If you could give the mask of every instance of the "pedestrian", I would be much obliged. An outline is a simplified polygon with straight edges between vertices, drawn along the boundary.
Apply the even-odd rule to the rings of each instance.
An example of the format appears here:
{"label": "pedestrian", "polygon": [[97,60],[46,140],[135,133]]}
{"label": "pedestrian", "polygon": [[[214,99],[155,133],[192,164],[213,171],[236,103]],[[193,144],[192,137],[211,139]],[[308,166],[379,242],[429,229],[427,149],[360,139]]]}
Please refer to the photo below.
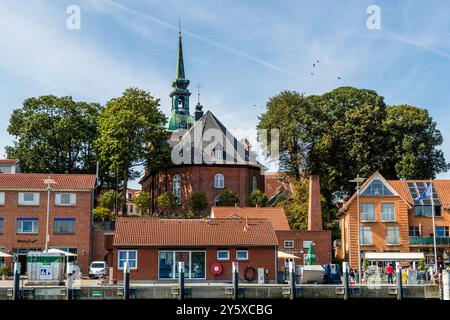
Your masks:
{"label": "pedestrian", "polygon": [[353,269],[351,268],[349,272],[350,280],[350,282],[355,283],[355,273]]}
{"label": "pedestrian", "polygon": [[388,280],[388,284],[393,284],[393,268],[391,264],[388,264],[386,267],[385,271],[386,271],[387,276]]}

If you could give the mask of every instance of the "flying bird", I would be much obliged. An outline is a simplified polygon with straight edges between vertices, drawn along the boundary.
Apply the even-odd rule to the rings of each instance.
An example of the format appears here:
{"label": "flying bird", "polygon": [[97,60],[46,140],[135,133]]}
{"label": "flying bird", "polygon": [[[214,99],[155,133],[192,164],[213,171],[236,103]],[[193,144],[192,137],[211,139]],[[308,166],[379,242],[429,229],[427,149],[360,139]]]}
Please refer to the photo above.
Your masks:
{"label": "flying bird", "polygon": [[315,64],[313,64],[313,67],[315,67]]}
{"label": "flying bird", "polygon": [[342,78],[338,76],[337,79],[342,79]]}

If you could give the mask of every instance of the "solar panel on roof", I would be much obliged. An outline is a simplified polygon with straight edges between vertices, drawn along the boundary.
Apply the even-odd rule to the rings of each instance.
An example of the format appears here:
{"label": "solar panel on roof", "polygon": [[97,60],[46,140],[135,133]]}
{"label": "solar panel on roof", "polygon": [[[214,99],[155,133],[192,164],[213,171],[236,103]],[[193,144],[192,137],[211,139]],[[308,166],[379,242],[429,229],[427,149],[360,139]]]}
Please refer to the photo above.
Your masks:
{"label": "solar panel on roof", "polygon": [[[409,181],[411,182],[407,182],[409,192],[414,203],[414,205],[430,205],[432,204],[430,198],[424,198],[417,201],[415,200],[420,194],[424,193],[427,187],[430,182],[419,182]],[[438,206],[441,205],[439,198],[434,185],[432,185],[432,193],[433,197],[434,205]]]}

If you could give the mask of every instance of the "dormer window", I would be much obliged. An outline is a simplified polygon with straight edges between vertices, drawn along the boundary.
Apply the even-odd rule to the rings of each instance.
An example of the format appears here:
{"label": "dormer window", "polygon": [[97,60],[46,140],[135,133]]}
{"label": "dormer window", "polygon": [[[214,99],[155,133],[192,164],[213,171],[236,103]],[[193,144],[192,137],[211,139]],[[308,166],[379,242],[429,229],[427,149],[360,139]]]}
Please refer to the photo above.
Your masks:
{"label": "dormer window", "polygon": [[371,182],[371,183],[364,191],[361,195],[366,196],[390,196],[394,195],[390,189],[380,180],[376,179]]}
{"label": "dormer window", "polygon": [[214,159],[217,161],[222,161],[223,159],[223,149],[219,148],[216,148],[214,151]]}

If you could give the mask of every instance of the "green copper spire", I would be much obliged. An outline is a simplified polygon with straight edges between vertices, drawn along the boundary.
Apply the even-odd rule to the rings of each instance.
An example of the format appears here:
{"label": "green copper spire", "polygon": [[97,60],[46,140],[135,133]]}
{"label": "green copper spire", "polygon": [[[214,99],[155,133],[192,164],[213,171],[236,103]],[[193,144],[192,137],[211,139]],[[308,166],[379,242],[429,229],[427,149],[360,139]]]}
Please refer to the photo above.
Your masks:
{"label": "green copper spire", "polygon": [[193,116],[190,115],[189,106],[189,97],[191,94],[187,88],[190,82],[185,76],[184,63],[182,45],[181,27],[180,26],[178,37],[178,51],[176,71],[176,78],[172,82],[172,86],[174,90],[169,94],[172,99],[172,105],[169,120],[166,125],[167,130],[172,131],[180,129],[187,129],[193,125],[195,121]]}

